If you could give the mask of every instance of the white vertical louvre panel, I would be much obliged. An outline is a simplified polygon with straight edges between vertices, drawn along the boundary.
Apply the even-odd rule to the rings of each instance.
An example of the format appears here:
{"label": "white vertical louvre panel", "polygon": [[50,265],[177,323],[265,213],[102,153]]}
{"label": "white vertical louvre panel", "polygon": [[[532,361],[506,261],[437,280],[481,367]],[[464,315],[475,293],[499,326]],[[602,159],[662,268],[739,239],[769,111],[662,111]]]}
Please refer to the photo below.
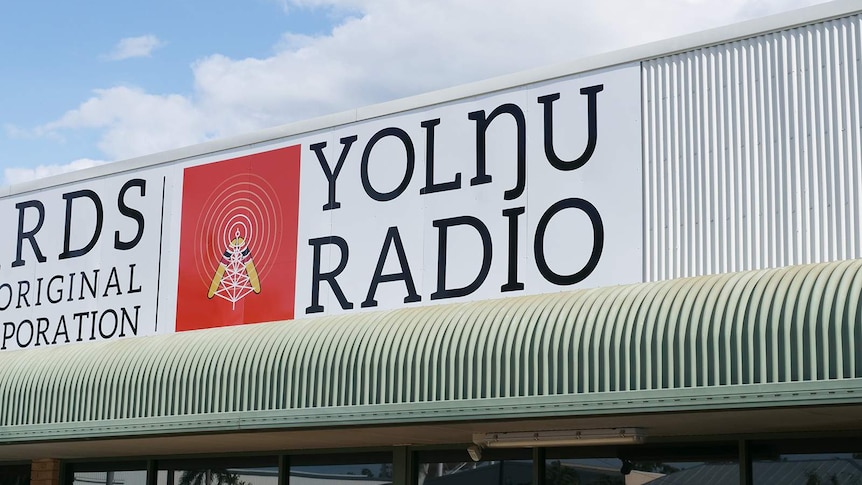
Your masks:
{"label": "white vertical louvre panel", "polygon": [[649,281],[862,257],[860,194],[862,190],[862,79],[862,16],[856,15],[642,62],[645,195],[645,279]]}

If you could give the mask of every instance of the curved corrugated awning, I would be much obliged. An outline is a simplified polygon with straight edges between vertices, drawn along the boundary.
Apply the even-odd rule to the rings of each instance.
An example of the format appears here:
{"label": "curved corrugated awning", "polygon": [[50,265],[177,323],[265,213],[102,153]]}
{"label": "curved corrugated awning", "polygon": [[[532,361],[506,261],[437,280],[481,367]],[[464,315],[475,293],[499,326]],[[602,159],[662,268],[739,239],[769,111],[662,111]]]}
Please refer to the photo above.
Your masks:
{"label": "curved corrugated awning", "polygon": [[17,442],[63,437],[75,438],[176,432],[180,424],[186,432],[385,423],[389,424],[476,419],[750,407],[820,403],[855,403],[862,392],[862,304],[862,260],[838,262],[498,300],[272,323],[0,354],[0,441]]}

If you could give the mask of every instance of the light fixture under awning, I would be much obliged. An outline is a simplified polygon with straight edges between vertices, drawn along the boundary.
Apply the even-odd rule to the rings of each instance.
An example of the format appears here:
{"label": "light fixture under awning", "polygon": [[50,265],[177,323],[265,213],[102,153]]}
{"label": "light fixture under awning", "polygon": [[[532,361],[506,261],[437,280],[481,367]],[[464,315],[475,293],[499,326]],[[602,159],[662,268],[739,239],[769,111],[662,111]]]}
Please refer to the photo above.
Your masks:
{"label": "light fixture under awning", "polygon": [[566,430],[527,432],[478,433],[473,435],[473,442],[481,447],[492,448],[553,447],[628,444],[638,444],[643,442],[646,436],[643,428],[606,428],[602,429]]}

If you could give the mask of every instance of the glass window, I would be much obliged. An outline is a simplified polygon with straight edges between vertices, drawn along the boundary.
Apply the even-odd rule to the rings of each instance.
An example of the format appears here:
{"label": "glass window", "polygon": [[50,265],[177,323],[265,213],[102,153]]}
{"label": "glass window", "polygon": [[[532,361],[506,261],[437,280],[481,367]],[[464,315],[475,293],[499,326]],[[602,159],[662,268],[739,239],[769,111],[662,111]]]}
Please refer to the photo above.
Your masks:
{"label": "glass window", "polygon": [[263,458],[261,459],[230,459],[195,461],[159,462],[159,470],[157,476],[157,485],[278,485],[278,467],[276,458]]}
{"label": "glass window", "polygon": [[753,465],[753,476],[755,485],[788,484],[813,485],[862,485],[862,453],[851,453],[790,454],[782,454],[770,459],[754,460]]}
{"label": "glass window", "polygon": [[720,461],[696,461],[692,462],[672,461],[634,461],[615,458],[590,458],[586,459],[559,459],[546,461],[546,484],[551,485],[619,485],[642,484],[660,485],[675,484],[710,485],[730,485],[739,483],[739,470],[736,462]]}
{"label": "glass window", "polygon": [[464,451],[419,455],[417,473],[418,485],[532,485],[532,461],[529,457],[531,450],[510,450],[509,452],[493,450],[483,450],[479,461],[475,461]]}
{"label": "glass window", "polygon": [[564,459],[546,460],[546,467],[545,472],[547,485],[602,484],[625,485],[625,476],[621,474],[621,460],[614,458],[596,458],[592,459]]}
{"label": "glass window", "polygon": [[532,463],[528,461],[521,461],[501,460],[497,461],[434,463],[422,463],[418,469],[419,485],[532,485]]}
{"label": "glass window", "polygon": [[366,485],[383,485],[392,483],[392,465],[385,463],[364,463],[349,465],[332,465],[292,466],[290,470],[290,485],[336,485],[343,484]]}
{"label": "glass window", "polygon": [[391,452],[386,454],[323,455],[292,456],[289,477],[290,485],[387,485],[392,483],[393,479],[392,472]]}
{"label": "glass window", "polygon": [[213,467],[182,469],[160,470],[157,481],[158,485],[278,485],[278,467],[252,468],[238,468],[226,466],[224,467]]}
{"label": "glass window", "polygon": [[79,471],[73,473],[73,485],[146,485],[146,470],[123,471]]}
{"label": "glass window", "polygon": [[31,468],[29,464],[25,464],[23,465],[12,465],[0,466],[0,485],[29,485],[30,481],[30,472]]}
{"label": "glass window", "polygon": [[545,462],[546,485],[630,485],[634,484],[667,485],[671,484],[714,485],[733,485],[739,483],[739,469],[733,445],[722,448],[692,449],[629,448],[610,453],[605,450],[583,451],[575,449],[547,451],[550,457]]}
{"label": "glass window", "polygon": [[72,485],[146,485],[146,462],[108,462],[106,463],[79,463],[71,464],[69,468],[69,475],[72,481]]}

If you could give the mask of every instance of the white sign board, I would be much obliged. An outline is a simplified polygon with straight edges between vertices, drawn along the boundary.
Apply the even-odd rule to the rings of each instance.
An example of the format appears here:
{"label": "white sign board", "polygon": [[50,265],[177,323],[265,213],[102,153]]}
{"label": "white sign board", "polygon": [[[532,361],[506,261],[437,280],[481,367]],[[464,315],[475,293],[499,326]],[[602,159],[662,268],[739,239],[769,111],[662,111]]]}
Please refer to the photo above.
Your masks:
{"label": "white sign board", "polygon": [[643,266],[640,75],[637,63],[453,101],[227,151],[1,198],[0,215],[6,229],[0,237],[0,347],[3,351],[249,323],[561,291],[642,281]]}

